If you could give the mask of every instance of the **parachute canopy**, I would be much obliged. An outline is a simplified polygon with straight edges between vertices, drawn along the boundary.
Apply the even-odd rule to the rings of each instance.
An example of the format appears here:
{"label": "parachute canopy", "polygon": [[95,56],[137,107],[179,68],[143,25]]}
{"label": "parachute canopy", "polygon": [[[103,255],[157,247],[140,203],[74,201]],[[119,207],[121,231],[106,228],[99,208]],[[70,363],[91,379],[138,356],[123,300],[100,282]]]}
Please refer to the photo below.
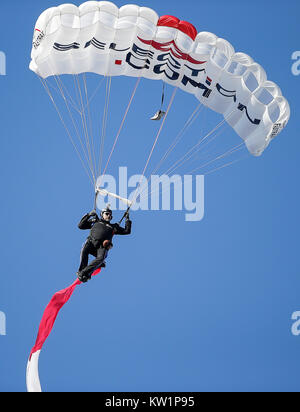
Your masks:
{"label": "parachute canopy", "polygon": [[35,27],[30,68],[43,79],[53,75],[91,72],[107,76],[131,76],[163,81],[194,95],[202,104],[223,115],[226,121],[244,141],[251,154],[260,155],[270,142],[287,124],[290,114],[289,104],[276,84],[268,80],[264,69],[245,53],[237,53],[229,42],[209,32],[197,32],[196,28],[191,24],[169,15],[160,17],[152,9],[130,4],[119,8],[111,2],[103,1],[88,1],[78,7],[69,3],[46,10],[39,18]]}

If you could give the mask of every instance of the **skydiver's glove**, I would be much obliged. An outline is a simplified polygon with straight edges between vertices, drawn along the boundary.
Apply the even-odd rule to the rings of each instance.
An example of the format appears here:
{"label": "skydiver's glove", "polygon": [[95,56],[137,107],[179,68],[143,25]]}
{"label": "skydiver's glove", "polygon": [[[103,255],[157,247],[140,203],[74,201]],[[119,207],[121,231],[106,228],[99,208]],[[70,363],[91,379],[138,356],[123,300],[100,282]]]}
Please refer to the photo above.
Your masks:
{"label": "skydiver's glove", "polygon": [[88,219],[90,223],[95,223],[97,221],[97,217],[98,217],[96,212],[95,211],[94,209],[93,212],[92,210],[89,214],[88,212]]}

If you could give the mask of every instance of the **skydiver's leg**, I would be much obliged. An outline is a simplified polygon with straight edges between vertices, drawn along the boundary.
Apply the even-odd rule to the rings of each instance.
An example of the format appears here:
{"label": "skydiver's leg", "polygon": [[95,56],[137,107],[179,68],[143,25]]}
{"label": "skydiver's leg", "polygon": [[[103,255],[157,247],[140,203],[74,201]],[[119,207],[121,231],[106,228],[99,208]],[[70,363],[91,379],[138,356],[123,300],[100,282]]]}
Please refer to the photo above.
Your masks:
{"label": "skydiver's leg", "polygon": [[79,279],[83,281],[85,281],[91,278],[91,276],[95,270],[99,269],[103,264],[107,253],[106,249],[105,249],[101,247],[97,251],[97,255],[96,259],[91,262],[91,263],[82,270],[80,271],[79,275]]}
{"label": "skydiver's leg", "polygon": [[90,254],[95,255],[93,246],[91,244],[89,240],[87,240],[84,244],[81,250],[80,259],[80,265],[78,271],[79,272],[81,272],[88,264],[89,256]]}

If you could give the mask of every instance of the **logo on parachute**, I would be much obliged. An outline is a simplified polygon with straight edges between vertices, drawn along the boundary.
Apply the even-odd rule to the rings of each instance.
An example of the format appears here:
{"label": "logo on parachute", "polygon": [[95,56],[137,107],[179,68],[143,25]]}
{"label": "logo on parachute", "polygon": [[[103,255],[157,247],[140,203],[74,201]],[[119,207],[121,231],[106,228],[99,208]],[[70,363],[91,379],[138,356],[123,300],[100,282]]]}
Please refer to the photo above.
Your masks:
{"label": "logo on parachute", "polygon": [[37,49],[39,47],[45,36],[45,35],[44,31],[42,31],[36,28],[34,32],[33,45],[34,48]]}
{"label": "logo on parachute", "polygon": [[273,126],[272,132],[270,136],[271,139],[274,139],[285,127],[287,123],[287,121],[286,121],[282,123],[275,123]]}
{"label": "logo on parachute", "polygon": [[[108,43],[93,37],[83,45],[76,42],[69,44],[64,44],[54,43],[53,47],[56,51],[65,52],[92,47],[97,49],[101,52],[107,53],[111,50],[123,54],[124,59],[116,58],[113,63],[117,66],[122,66],[123,62],[128,64],[132,68],[137,71],[144,70],[148,70],[154,74],[160,76],[163,74],[167,79],[173,82],[179,82],[185,87],[191,91],[194,89],[199,89],[202,98],[207,99],[210,97],[214,89],[225,98],[232,99],[234,103],[237,103],[236,109],[245,113],[246,117],[252,125],[257,126],[261,123],[261,119],[252,118],[247,107],[238,101],[237,90],[227,90],[219,83],[214,84],[213,78],[209,76],[206,70],[206,65],[207,61],[194,59],[191,55],[182,51],[178,46],[174,40],[162,43],[154,40],[146,40],[137,36],[136,40],[131,46],[120,49],[116,43]],[[280,132],[280,125],[275,125],[271,136],[274,137]],[[43,33],[41,31],[41,37],[38,36],[37,43],[42,41],[43,37]]]}
{"label": "logo on parachute", "polygon": [[170,52],[175,58],[183,60],[198,65],[207,63],[205,62],[207,61],[198,61],[194,59],[189,55],[188,54],[181,51],[174,40],[165,43],[161,43],[151,40],[143,40],[142,38],[138,37],[139,40],[143,43],[150,46],[159,51],[166,52]]}

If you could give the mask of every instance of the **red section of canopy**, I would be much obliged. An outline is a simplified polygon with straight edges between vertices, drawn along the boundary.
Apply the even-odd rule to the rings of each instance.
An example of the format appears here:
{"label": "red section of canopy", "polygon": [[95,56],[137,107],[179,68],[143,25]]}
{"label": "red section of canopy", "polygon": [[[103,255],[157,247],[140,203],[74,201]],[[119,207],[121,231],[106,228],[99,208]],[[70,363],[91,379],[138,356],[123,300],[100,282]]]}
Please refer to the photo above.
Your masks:
{"label": "red section of canopy", "polygon": [[157,50],[165,52],[169,52],[175,57],[179,59],[185,60],[191,63],[198,65],[206,63],[206,61],[198,61],[194,59],[189,55],[185,53],[184,53],[179,49],[174,40],[164,43],[160,43],[153,40],[145,40],[138,36],[138,38],[141,42],[150,46],[156,49]]}
{"label": "red section of canopy", "polygon": [[[77,279],[73,284],[66,288],[56,293],[52,298],[45,310],[40,324],[37,339],[34,346],[31,351],[29,359],[31,359],[32,354],[42,349],[42,347],[51,332],[58,314],[60,310],[68,301],[72,295],[76,287],[82,283]],[[91,276],[95,276],[100,273],[101,269],[97,269]]]}
{"label": "red section of canopy", "polygon": [[187,35],[194,41],[198,33],[196,28],[191,23],[184,21],[181,20],[173,16],[169,15],[165,15],[165,16],[160,17],[157,26],[164,26],[174,28],[179,30]]}

